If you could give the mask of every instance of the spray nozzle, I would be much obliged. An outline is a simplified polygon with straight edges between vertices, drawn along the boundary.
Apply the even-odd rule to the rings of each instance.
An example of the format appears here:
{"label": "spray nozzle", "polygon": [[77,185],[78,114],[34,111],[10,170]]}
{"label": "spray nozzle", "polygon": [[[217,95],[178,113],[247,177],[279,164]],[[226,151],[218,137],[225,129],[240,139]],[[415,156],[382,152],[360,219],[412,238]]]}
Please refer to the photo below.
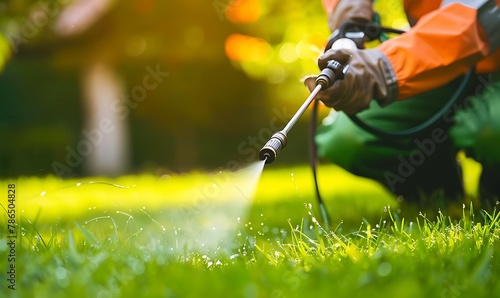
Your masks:
{"label": "spray nozzle", "polygon": [[267,143],[263,146],[259,153],[259,157],[261,160],[265,160],[265,163],[268,164],[272,163],[275,159],[277,155],[281,150],[281,149],[285,147],[287,143],[287,137],[286,132],[282,131],[277,131],[279,132],[274,133]]}

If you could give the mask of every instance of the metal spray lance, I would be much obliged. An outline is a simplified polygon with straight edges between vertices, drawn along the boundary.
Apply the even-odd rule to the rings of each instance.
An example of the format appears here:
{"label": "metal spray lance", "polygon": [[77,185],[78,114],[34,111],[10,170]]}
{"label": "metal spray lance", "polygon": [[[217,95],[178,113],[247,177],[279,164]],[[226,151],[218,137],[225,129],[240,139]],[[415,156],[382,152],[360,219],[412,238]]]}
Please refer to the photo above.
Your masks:
{"label": "metal spray lance", "polygon": [[[259,158],[269,164],[275,160],[278,154],[287,144],[287,135],[291,129],[303,114],[314,99],[320,90],[324,90],[333,85],[336,80],[342,80],[350,65],[342,65],[339,61],[331,60],[318,76],[316,80],[316,86],[298,110],[281,131],[275,132],[266,144],[262,148],[259,153]],[[350,38],[341,38],[334,42],[331,49],[356,49],[356,45]]]}

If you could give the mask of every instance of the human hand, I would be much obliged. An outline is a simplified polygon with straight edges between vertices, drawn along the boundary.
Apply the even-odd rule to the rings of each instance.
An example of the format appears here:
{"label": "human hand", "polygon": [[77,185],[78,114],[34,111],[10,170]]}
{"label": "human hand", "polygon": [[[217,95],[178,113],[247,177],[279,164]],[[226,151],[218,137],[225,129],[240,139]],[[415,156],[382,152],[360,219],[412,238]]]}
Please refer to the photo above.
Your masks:
{"label": "human hand", "polygon": [[[337,50],[329,50],[319,58],[318,63],[320,69],[324,69],[330,60],[336,60],[340,62],[349,61],[349,68],[343,80],[338,80],[330,87],[319,92],[316,97],[326,105],[339,111],[343,111],[348,114],[354,114],[368,108],[370,103],[371,99],[376,99],[381,106],[386,105],[393,101],[397,98],[398,89],[396,76],[392,66],[383,53],[376,49],[365,50],[349,49],[341,49]],[[316,77],[312,76],[305,79],[304,82],[311,92],[316,85]]]}
{"label": "human hand", "polygon": [[372,21],[373,13],[372,0],[340,0],[335,8],[328,18],[328,22],[331,32],[333,32],[337,29],[339,29],[342,24],[348,21],[353,22],[364,24]]}

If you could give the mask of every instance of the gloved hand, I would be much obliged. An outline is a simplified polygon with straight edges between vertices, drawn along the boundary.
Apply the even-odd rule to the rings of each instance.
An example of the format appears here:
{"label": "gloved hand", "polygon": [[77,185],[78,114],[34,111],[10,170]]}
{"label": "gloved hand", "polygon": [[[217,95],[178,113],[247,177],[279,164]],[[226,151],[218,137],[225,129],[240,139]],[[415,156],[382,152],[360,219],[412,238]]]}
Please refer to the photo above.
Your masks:
{"label": "gloved hand", "polygon": [[340,0],[333,11],[330,15],[328,19],[329,27],[332,33],[339,28],[344,22],[348,21],[352,21],[364,24],[372,20],[373,14],[372,0]]}
{"label": "gloved hand", "polygon": [[[343,111],[348,114],[354,114],[368,108],[370,103],[371,99],[375,99],[382,107],[397,99],[398,93],[397,77],[391,64],[382,52],[376,49],[363,50],[349,49],[341,49],[339,50],[329,50],[319,58],[318,63],[320,69],[325,69],[329,60],[336,60],[340,62],[349,61],[349,68],[343,80],[338,80],[330,87],[325,90],[320,91],[316,97],[326,105],[339,111]],[[306,77],[304,82],[311,92],[316,85],[316,76]]]}

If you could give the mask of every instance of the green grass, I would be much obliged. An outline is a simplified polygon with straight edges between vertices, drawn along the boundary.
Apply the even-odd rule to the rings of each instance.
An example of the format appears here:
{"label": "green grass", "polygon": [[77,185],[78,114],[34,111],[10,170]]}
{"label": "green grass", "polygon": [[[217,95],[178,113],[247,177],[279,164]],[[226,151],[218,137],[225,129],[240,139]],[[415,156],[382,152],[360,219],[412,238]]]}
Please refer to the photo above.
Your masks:
{"label": "green grass", "polygon": [[[17,275],[16,291],[9,291],[4,277],[1,283],[1,296],[24,297],[310,297],[487,297],[500,295],[499,276],[499,213],[472,210],[472,205],[459,206],[460,214],[451,216],[440,212],[435,216],[411,213],[413,209],[399,204],[378,185],[368,180],[356,178],[332,166],[320,168],[321,184],[333,222],[328,232],[317,216],[309,168],[265,168],[254,199],[242,198],[238,194],[224,195],[238,179],[224,174],[193,173],[188,175],[158,177],[147,175],[121,177],[116,179],[94,178],[68,180],[22,177],[15,181],[18,190],[17,207],[18,212]],[[8,268],[7,255],[6,224],[1,224],[0,267],[4,273]],[[5,180],[0,186],[1,193],[7,193]],[[8,218],[3,214],[0,218],[6,223]]]}

